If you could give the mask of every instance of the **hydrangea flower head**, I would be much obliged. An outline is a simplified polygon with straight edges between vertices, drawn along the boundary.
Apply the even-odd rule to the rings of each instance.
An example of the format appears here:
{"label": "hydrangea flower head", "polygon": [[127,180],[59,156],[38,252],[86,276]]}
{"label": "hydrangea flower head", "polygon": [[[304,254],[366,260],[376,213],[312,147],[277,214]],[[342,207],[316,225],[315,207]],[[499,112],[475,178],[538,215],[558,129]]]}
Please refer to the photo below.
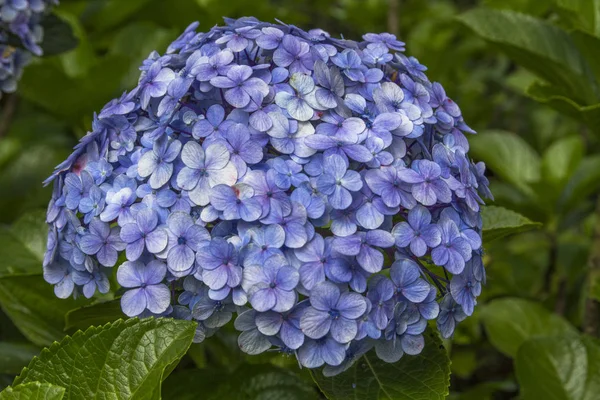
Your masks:
{"label": "hydrangea flower head", "polygon": [[[40,46],[44,33],[40,23],[46,12],[53,6],[58,4],[58,0],[0,0],[0,98],[3,93],[11,93],[16,90],[18,81],[21,77],[24,67],[30,62],[32,54],[40,57],[43,52]],[[17,48],[9,44],[9,39],[18,40],[21,46]]]}
{"label": "hydrangea flower head", "polygon": [[254,355],[272,348],[296,356],[303,367],[316,368],[325,365],[327,375],[341,373],[361,354],[371,350],[388,363],[420,352],[424,345],[423,333],[429,320],[435,320],[443,337],[451,337],[457,324],[472,313],[486,276],[482,261],[480,204],[490,195],[483,163],[474,164],[468,157],[467,134],[474,134],[440,84],[428,81],[425,68],[414,57],[404,56],[404,44],[391,34],[366,34],[362,43],[334,38],[322,30],[304,31],[292,25],[263,23],[253,18],[241,18],[199,34],[194,23],[161,55],[154,52],[142,63],[138,86],[109,103],[94,119],[93,128],[47,181],[55,185],[46,220],[50,225],[44,275],[59,297],[108,291],[108,275],[115,274],[124,291],[122,307],[126,315],[184,316],[197,321],[197,341],[209,336],[237,315],[240,349]]}

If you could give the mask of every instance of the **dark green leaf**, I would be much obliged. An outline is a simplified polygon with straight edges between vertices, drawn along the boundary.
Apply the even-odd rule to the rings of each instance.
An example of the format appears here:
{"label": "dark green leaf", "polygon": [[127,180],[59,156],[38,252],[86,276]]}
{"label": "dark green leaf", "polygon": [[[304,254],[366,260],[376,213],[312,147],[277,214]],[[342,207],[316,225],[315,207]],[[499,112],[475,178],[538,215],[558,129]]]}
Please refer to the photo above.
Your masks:
{"label": "dark green leaf", "polygon": [[569,35],[563,30],[540,19],[526,15],[506,10],[496,10],[481,8],[467,12],[458,18],[481,37],[497,46],[520,65],[532,71],[545,80],[569,91],[569,97],[580,100],[585,104],[597,101],[594,89],[595,83],[591,75],[586,61],[577,49]]}
{"label": "dark green leaf", "polygon": [[36,382],[31,382],[29,383],[7,388],[4,391],[0,392],[0,400],[62,400],[66,390],[62,387],[53,385],[48,383]]}
{"label": "dark green leaf", "polygon": [[164,382],[162,394],[164,399],[195,400],[200,396],[204,400],[218,400],[222,399],[241,400],[275,399],[298,400],[310,400],[319,398],[317,389],[290,370],[285,369],[266,364],[253,365],[244,364],[231,373],[226,371],[212,368],[204,370],[188,370],[173,374]]}
{"label": "dark green leaf", "polygon": [[578,167],[573,173],[566,185],[562,193],[559,203],[560,206],[567,209],[594,193],[600,188],[600,155],[593,155],[583,159],[580,163]]}
{"label": "dark green leaf", "polygon": [[109,101],[120,94],[122,78],[129,68],[128,58],[121,56],[112,55],[104,57],[93,65],[85,76],[74,78],[68,76],[60,64],[46,62],[30,65],[19,85],[20,94],[29,101],[44,108],[57,116],[74,124],[81,124],[84,118],[89,118],[94,111],[98,111]]}
{"label": "dark green leaf", "polygon": [[22,368],[26,366],[31,360],[35,356],[40,353],[40,348],[37,347],[30,344],[5,342],[0,342],[0,374],[10,374],[15,375],[21,372]]}
{"label": "dark green leaf", "polygon": [[539,304],[531,301],[515,298],[504,298],[493,301],[481,308],[481,317],[491,343],[500,351],[513,358],[517,355],[517,351],[523,342],[529,339],[542,336],[565,335],[576,335],[577,331],[569,322],[557,315],[552,313]]}
{"label": "dark green leaf", "polygon": [[82,400],[113,397],[118,394],[120,398],[135,399],[160,399],[160,389],[165,370],[181,359],[191,344],[195,331],[196,324],[192,322],[162,318],[158,319],[140,319],[120,320],[102,327],[92,327],[84,332],[80,331],[42,351],[15,380],[15,385],[35,381],[43,381],[64,387],[68,398]]}
{"label": "dark green leaf", "polygon": [[415,356],[405,355],[397,363],[391,364],[379,360],[373,352],[369,352],[359,359],[346,371],[336,376],[327,379],[319,370],[312,373],[313,377],[327,398],[331,400],[345,400],[349,399],[372,400],[384,399],[389,400],[427,400],[444,399],[448,394],[450,370],[450,360],[437,334],[430,331],[425,334],[425,346],[421,354]]}
{"label": "dark green leaf", "polygon": [[[581,30],[577,29],[569,33],[576,45],[586,59],[595,76],[600,77],[600,55],[597,50],[600,45],[600,36],[596,36]],[[597,2],[600,6],[600,1],[596,0],[592,0]]]}
{"label": "dark green leaf", "polygon": [[519,136],[513,133],[502,131],[485,131],[470,138],[471,153],[473,158],[484,161],[489,168],[497,175],[507,182],[511,183],[523,192],[527,194],[532,194],[531,188],[527,185],[540,179],[540,158],[533,148]]}
{"label": "dark green leaf", "polygon": [[107,0],[100,3],[101,7],[93,14],[87,23],[95,28],[95,30],[104,31],[113,28],[126,20],[146,4],[150,0],[129,0],[125,1],[119,0]]}
{"label": "dark green leaf", "polygon": [[28,339],[35,344],[42,346],[49,345],[64,336],[64,324],[65,314],[70,310],[82,306],[86,300],[60,299],[56,298],[51,285],[45,282],[41,275],[34,275],[30,276],[20,276],[4,277],[0,279],[0,304],[4,311],[23,334]]}
{"label": "dark green leaf", "polygon": [[84,330],[93,325],[99,326],[125,317],[121,309],[120,300],[111,301],[93,304],[72,310],[67,313],[65,317],[65,330]]}
{"label": "dark green leaf", "polygon": [[499,382],[486,382],[480,383],[468,389],[467,391],[459,393],[451,393],[447,400],[494,400],[493,394],[500,391],[505,391],[512,392],[516,391],[516,384],[510,381],[501,381]]}
{"label": "dark green leaf", "polygon": [[534,222],[523,216],[513,211],[497,206],[483,206],[481,212],[483,223],[483,239],[487,242],[501,238],[505,236],[522,232],[533,229],[539,228],[542,224],[537,222]]}
{"label": "dark green leaf", "polygon": [[526,89],[526,94],[538,102],[543,103],[568,116],[578,121],[584,122],[595,132],[600,126],[600,103],[595,102],[591,105],[583,106],[572,99],[561,90],[555,86],[548,85],[541,82],[535,82]]}
{"label": "dark green leaf", "polygon": [[44,39],[41,46],[45,56],[60,54],[75,48],[78,43],[78,39],[74,36],[71,25],[53,13],[44,17],[41,24],[44,31]]}
{"label": "dark green leaf", "polygon": [[516,374],[521,387],[521,399],[526,400],[596,400],[600,391],[600,343],[595,339],[584,336],[561,336],[559,337],[548,337],[531,339],[523,343],[518,352],[516,360]]}
{"label": "dark green leaf", "polygon": [[589,298],[593,299],[598,302],[600,302],[600,271],[596,270],[592,270],[588,275],[589,285]]}

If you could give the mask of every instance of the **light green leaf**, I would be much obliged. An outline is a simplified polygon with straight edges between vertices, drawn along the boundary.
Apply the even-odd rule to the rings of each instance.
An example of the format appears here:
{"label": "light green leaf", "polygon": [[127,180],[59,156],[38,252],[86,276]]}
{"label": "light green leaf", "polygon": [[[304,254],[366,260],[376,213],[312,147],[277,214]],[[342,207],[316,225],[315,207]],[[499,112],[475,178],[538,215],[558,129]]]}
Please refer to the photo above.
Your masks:
{"label": "light green leaf", "polygon": [[547,12],[550,5],[548,1],[532,0],[483,0],[483,4],[484,4],[488,7],[500,9],[506,9],[520,12],[531,15],[543,15]]}
{"label": "light green leaf", "polygon": [[194,336],[196,324],[190,321],[176,320],[164,318],[156,319],[151,318],[142,320],[134,319],[120,320],[102,327],[92,327],[84,332],[80,331],[42,351],[15,380],[14,385],[35,381],[43,381],[66,388],[66,398],[84,400],[100,398],[153,399],[160,399],[160,387],[166,371],[181,359],[191,344]]}
{"label": "light green leaf", "polygon": [[600,391],[600,343],[595,339],[584,336],[562,336],[560,337],[548,337],[531,339],[523,343],[518,352],[515,365],[517,378],[521,387],[521,399],[526,400],[596,400]]}
{"label": "light green leaf", "polygon": [[533,194],[528,184],[539,180],[540,176],[540,158],[533,148],[519,136],[513,133],[502,131],[484,131],[479,134],[469,138],[471,154],[475,159],[484,161],[489,168],[497,175],[505,181],[513,184],[523,192],[527,194]]}
{"label": "light green leaf", "polygon": [[542,160],[542,173],[545,181],[558,185],[563,183],[573,172],[577,167],[583,156],[584,152],[584,144],[579,136],[570,136],[554,142],[544,153]]}
{"label": "light green leaf", "polygon": [[595,84],[586,61],[576,47],[570,36],[565,31],[538,18],[506,10],[496,10],[481,8],[467,12],[458,19],[484,39],[496,45],[520,65],[530,70],[548,82],[564,88],[568,91],[569,97],[580,100],[584,103],[593,103],[596,99],[594,88]]}
{"label": "light green leaf", "polygon": [[52,186],[42,187],[41,182],[48,176],[50,171],[68,155],[64,148],[60,150],[56,147],[51,147],[46,143],[25,143],[22,149],[11,162],[7,163],[0,171],[0,221],[13,221],[15,217],[34,209],[47,206],[52,190]]}
{"label": "light green leaf", "polygon": [[600,36],[600,0],[555,0],[555,2],[558,6],[564,17],[569,20],[574,28],[582,28],[594,35]]}
{"label": "light green leaf", "polygon": [[32,211],[22,216],[14,222],[11,228],[12,235],[28,249],[40,262],[43,260],[46,249],[48,231],[48,227],[46,223],[46,210],[39,210],[37,211]]}
{"label": "light green leaf", "polygon": [[139,79],[140,72],[139,67],[144,59],[154,50],[161,52],[165,52],[168,45],[178,35],[175,31],[161,27],[148,21],[131,23],[127,25],[117,33],[110,47],[110,54],[112,55],[129,58],[129,69],[123,79],[123,85],[129,87],[134,87]]}
{"label": "light green leaf", "polygon": [[36,382],[31,382],[26,384],[6,388],[4,391],[0,392],[0,400],[59,400],[63,399],[66,390],[62,387],[53,385],[48,383]]}
{"label": "light green leaf", "polygon": [[266,364],[244,364],[229,374],[227,371],[213,368],[202,370],[187,370],[172,374],[164,383],[162,393],[163,398],[167,399],[188,400],[197,400],[200,395],[203,400],[216,400],[227,399],[231,400],[272,399],[299,400],[317,400],[319,397],[315,387],[290,370]]}
{"label": "light green leaf", "polygon": [[78,46],[60,56],[60,60],[63,70],[69,78],[73,78],[85,76],[89,70],[97,61],[97,57],[84,29],[77,15],[65,12],[61,9],[57,10],[58,15],[66,21],[72,30],[79,43]]}
{"label": "light green leaf", "polygon": [[70,330],[79,329],[84,330],[94,325],[99,326],[125,317],[121,309],[120,300],[113,300],[105,302],[88,305],[69,311],[65,317],[65,330]]}
{"label": "light green leaf", "polygon": [[483,239],[487,242],[501,238],[505,236],[522,232],[533,229],[539,228],[543,224],[536,222],[534,222],[523,216],[513,211],[497,206],[483,206],[481,209],[481,214],[483,222]]}
{"label": "light green leaf", "polygon": [[15,375],[21,372],[22,368],[26,366],[31,360],[35,356],[40,353],[40,348],[26,343],[22,343],[0,342],[0,374],[10,374]]}
{"label": "light green leaf", "polygon": [[543,336],[566,335],[577,335],[577,331],[569,322],[557,315],[552,313],[539,304],[531,301],[515,298],[504,298],[493,301],[481,308],[481,317],[490,341],[498,350],[511,357],[515,357],[522,343],[531,338]]}
{"label": "light green leaf", "polygon": [[0,277],[8,276],[40,274],[42,269],[42,259],[35,254],[21,241],[14,234],[9,227],[0,226],[0,256]]}
{"label": "light green leaf", "polygon": [[[45,282],[41,275],[34,275],[30,276],[12,276],[0,278],[0,306],[25,337],[35,344],[42,346],[50,345],[55,341],[64,337],[64,322],[65,314],[70,310],[84,305],[87,300],[61,299],[56,298],[51,285]],[[42,269],[41,264],[37,267]]]}
{"label": "light green leaf", "polygon": [[450,362],[448,355],[436,333],[430,331],[425,334],[425,346],[421,354],[415,356],[405,355],[397,363],[391,364],[382,361],[371,351],[356,361],[354,365],[344,372],[336,376],[329,378],[325,377],[320,370],[312,372],[313,378],[329,400],[345,400],[349,399],[372,400],[429,400],[444,399],[448,394],[450,370]]}

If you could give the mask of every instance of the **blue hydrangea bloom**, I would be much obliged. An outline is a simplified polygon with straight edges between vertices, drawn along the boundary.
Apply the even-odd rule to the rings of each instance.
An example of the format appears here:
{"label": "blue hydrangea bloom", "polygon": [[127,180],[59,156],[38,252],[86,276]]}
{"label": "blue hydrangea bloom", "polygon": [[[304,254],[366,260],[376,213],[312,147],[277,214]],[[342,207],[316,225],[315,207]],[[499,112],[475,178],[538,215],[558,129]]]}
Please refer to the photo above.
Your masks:
{"label": "blue hydrangea bloom", "polygon": [[[0,0],[0,99],[3,93],[11,93],[16,90],[18,80],[22,77],[23,69],[32,60],[32,55],[41,56],[43,52],[40,46],[43,40],[44,32],[40,23],[45,15],[54,6],[58,4],[58,0]],[[16,37],[20,42],[21,47],[15,48],[9,44],[9,36]]]}
{"label": "blue hydrangea bloom", "polygon": [[[195,22],[169,46],[166,56],[154,52],[143,62],[138,86],[111,102],[94,118],[92,129],[47,181],[55,184],[46,219],[50,227],[43,274],[60,298],[106,292],[113,267],[119,284],[127,289],[121,299],[126,315],[169,316],[197,321],[196,341],[204,340],[235,318],[239,347],[251,355],[272,349],[295,356],[305,368],[324,367],[327,375],[339,374],[371,348],[384,361],[395,362],[405,355],[419,354],[424,345],[423,333],[432,319],[444,338],[451,337],[457,324],[473,312],[485,280],[482,253],[480,205],[491,196],[483,164],[470,161],[466,135],[474,134],[440,84],[428,81],[425,67],[412,57],[403,55],[405,45],[392,34],[366,34],[361,42],[337,39],[318,29],[307,32],[291,25],[266,23],[245,17],[199,34]],[[129,261],[116,265],[121,253]]]}
{"label": "blue hydrangea bloom", "polygon": [[167,270],[165,264],[157,260],[154,260],[145,265],[142,261],[136,261],[132,262],[128,261],[122,264],[117,271],[117,281],[122,286],[129,289],[121,298],[121,304],[124,313],[129,316],[135,316],[139,315],[146,309],[155,314],[159,314],[167,310],[170,305],[170,292],[167,286],[162,282],[165,277]]}

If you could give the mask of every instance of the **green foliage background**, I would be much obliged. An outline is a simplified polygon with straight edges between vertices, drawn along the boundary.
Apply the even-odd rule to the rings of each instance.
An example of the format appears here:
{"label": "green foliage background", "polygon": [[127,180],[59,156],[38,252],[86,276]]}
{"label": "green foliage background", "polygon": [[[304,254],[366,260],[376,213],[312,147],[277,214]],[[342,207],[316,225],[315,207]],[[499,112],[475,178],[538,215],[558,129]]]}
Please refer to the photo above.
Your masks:
{"label": "green foliage background", "polygon": [[[78,45],[66,52],[36,60],[26,70],[16,95],[4,96],[0,104],[0,381],[0,399],[45,399],[109,397],[151,399],[230,399],[449,399],[462,400],[511,399],[594,400],[600,392],[600,193],[600,0],[67,0],[63,0],[54,13],[70,26]],[[96,300],[57,300],[41,276],[41,260],[45,245],[44,210],[51,192],[40,184],[90,127],[93,112],[137,82],[139,64],[154,49],[161,51],[193,20],[199,20],[203,29],[222,22],[221,16],[238,17],[248,15],[269,21],[275,18],[309,29],[318,27],[354,39],[367,32],[395,31],[407,45],[407,52],[429,67],[428,78],[441,82],[462,110],[466,121],[480,133],[471,138],[471,157],[486,162],[496,201],[484,209],[484,239],[488,279],[475,314],[460,325],[453,339],[443,343],[431,330],[423,356],[406,356],[395,365],[380,364],[369,354],[346,373],[333,379],[299,369],[294,360],[273,353],[249,358],[238,350],[233,326],[200,344],[192,344],[193,323],[167,320],[115,321],[122,317],[115,292]],[[59,33],[47,40],[61,44]]]}

